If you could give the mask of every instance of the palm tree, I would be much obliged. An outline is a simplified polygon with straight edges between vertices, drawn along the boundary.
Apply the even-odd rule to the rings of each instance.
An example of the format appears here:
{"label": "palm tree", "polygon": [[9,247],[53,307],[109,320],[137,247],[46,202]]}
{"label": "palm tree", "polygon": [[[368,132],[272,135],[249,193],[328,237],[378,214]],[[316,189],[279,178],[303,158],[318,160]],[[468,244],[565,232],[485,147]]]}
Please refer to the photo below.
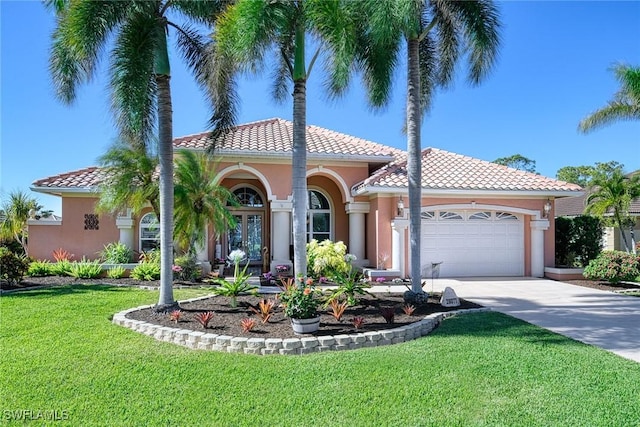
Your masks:
{"label": "palm tree", "polygon": [[379,74],[389,79],[390,74],[374,64],[393,65],[401,63],[398,57],[401,43],[406,40],[407,50],[407,88],[406,125],[408,158],[407,165],[410,222],[409,229],[411,258],[410,265],[413,292],[421,292],[420,236],[421,232],[420,210],[422,193],[421,160],[421,124],[423,115],[429,111],[435,91],[451,84],[461,53],[466,53],[469,69],[468,80],[473,84],[479,84],[495,64],[500,40],[499,33],[500,23],[497,9],[492,0],[449,1],[425,0],[399,0],[391,2],[368,0],[365,7],[371,40],[387,47],[384,51],[390,58],[382,59],[378,56],[368,55],[366,51],[362,54],[370,68],[378,70]]}
{"label": "palm tree", "polygon": [[158,310],[175,305],[172,288],[173,230],[173,180],[172,110],[170,84],[171,72],[168,51],[168,37],[170,29],[174,30],[179,51],[190,65],[197,65],[203,43],[201,36],[189,25],[180,25],[168,17],[172,10],[187,21],[212,26],[217,15],[225,5],[224,0],[195,2],[182,0],[137,1],[47,0],[48,6],[54,9],[57,15],[57,25],[54,31],[50,57],[50,67],[58,99],[70,104],[75,98],[77,87],[82,83],[89,82],[94,75],[100,58],[113,39],[109,70],[112,107],[120,134],[126,140],[149,141],[152,133],[157,129],[158,137],[160,208],[161,283]]}
{"label": "palm tree", "polygon": [[3,203],[0,212],[0,237],[9,240],[14,240],[21,245],[25,255],[28,255],[28,248],[27,244],[28,232],[28,228],[27,223],[30,218],[43,217],[47,217],[51,215],[51,211],[42,211],[42,206],[38,203],[36,199],[29,197],[27,193],[20,191],[11,191]]}
{"label": "palm tree", "polygon": [[[254,73],[269,66],[274,66],[273,97],[280,102],[287,98],[289,84],[293,83],[293,138],[292,161],[294,270],[299,274],[306,274],[306,227],[307,205],[306,162],[306,83],[309,78],[315,62],[321,52],[325,54],[329,91],[334,95],[342,94],[348,84],[355,59],[357,40],[367,35],[358,36],[352,13],[359,2],[344,2],[320,0],[293,1],[283,0],[239,0],[225,12],[218,22],[214,40],[215,49],[212,54],[214,66],[206,75],[217,89],[212,95],[218,106],[224,106],[233,117],[236,103],[235,81],[240,73]],[[307,64],[306,52],[308,35],[313,36],[318,47]],[[223,130],[215,116],[211,121]],[[375,78],[369,84],[375,86]]]}
{"label": "palm tree", "polygon": [[159,200],[159,189],[157,177],[154,176],[158,165],[157,155],[151,149],[150,144],[135,144],[124,142],[120,140],[113,144],[104,155],[100,157],[99,162],[104,169],[105,177],[100,185],[100,198],[96,207],[98,211],[117,213],[130,208],[134,214],[138,214],[149,203],[156,215],[160,219]]}
{"label": "palm tree", "polygon": [[234,195],[227,189],[219,185],[216,170],[208,155],[187,150],[182,150],[177,153],[175,172],[176,180],[174,189],[175,199],[175,239],[180,246],[186,249],[189,256],[195,256],[198,248],[202,248],[206,243],[206,228],[209,222],[217,232],[235,224],[235,220],[228,210],[226,205],[235,203]]}
{"label": "palm tree", "polygon": [[634,67],[623,64],[617,64],[612,69],[621,86],[619,90],[611,101],[606,106],[595,111],[588,116],[579,123],[579,131],[586,133],[601,127],[623,120],[632,120],[636,121],[640,120],[640,67]]}
{"label": "palm tree", "polygon": [[[592,188],[585,201],[586,206],[585,213],[592,214],[604,218],[609,214],[613,215],[613,220],[615,224],[621,231],[624,246],[626,252],[635,252],[634,222],[629,219],[629,209],[631,201],[636,198],[640,197],[640,175],[627,176],[622,172],[621,168],[616,168],[612,172],[607,174],[601,173],[593,177],[590,183]],[[630,246],[627,240],[624,230],[629,225],[632,241]]]}

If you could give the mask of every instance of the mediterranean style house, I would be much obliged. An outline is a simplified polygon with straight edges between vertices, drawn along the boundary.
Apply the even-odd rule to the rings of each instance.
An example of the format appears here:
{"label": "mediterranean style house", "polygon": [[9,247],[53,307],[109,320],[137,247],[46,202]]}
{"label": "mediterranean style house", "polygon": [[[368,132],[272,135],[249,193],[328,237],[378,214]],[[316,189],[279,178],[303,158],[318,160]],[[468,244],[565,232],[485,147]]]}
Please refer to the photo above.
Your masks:
{"label": "mediterranean style house", "polygon": [[[556,198],[581,195],[579,186],[434,148],[427,148],[422,151],[421,254],[423,276],[429,277],[436,264],[440,277],[497,276],[543,276],[545,267],[554,267],[554,224],[553,205]],[[344,241],[361,266],[388,270],[387,276],[407,276],[409,255],[406,160],[405,151],[314,126],[307,126],[308,239]],[[237,126],[219,144],[216,153],[220,183],[239,198],[241,206],[230,208],[237,221],[237,227],[230,230],[207,230],[209,244],[200,250],[199,257],[203,262],[223,258],[234,249],[244,249],[252,263],[269,267],[292,262],[292,187],[291,178],[292,122],[276,118]],[[156,219],[150,208],[136,216],[127,211],[115,216],[94,213],[102,173],[99,167],[91,167],[36,180],[31,188],[35,191],[62,197],[62,220],[29,220],[29,253],[36,259],[51,259],[53,250],[61,247],[79,257],[94,258],[107,242],[121,241],[137,252],[156,246],[158,238]],[[174,149],[205,150],[209,143],[207,132],[174,139]]]}

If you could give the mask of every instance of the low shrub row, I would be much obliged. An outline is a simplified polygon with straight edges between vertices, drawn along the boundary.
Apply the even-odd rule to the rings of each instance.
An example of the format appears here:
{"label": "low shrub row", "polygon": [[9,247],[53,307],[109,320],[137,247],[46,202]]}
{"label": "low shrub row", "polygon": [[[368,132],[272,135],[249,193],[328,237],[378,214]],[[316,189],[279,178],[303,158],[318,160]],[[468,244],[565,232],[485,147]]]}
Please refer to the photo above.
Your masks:
{"label": "low shrub row", "polygon": [[618,283],[622,281],[635,281],[640,282],[640,254],[633,254],[620,251],[603,251],[596,259],[592,260],[584,270],[584,277],[591,280],[605,280],[611,283]]}

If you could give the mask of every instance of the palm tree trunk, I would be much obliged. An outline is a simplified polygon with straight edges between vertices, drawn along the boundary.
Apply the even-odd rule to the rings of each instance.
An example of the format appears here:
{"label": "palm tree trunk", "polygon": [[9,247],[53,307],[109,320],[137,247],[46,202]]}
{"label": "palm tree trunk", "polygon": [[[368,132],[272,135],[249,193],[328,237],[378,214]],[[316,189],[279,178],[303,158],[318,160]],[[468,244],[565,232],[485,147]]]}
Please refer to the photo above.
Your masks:
{"label": "palm tree trunk", "polygon": [[408,52],[408,75],[407,80],[408,84],[407,97],[407,146],[408,158],[407,162],[408,184],[409,218],[410,268],[412,291],[417,293],[422,291],[421,280],[421,262],[420,258],[421,242],[420,236],[421,230],[420,208],[421,204],[421,140],[420,80],[419,65],[419,39],[415,37],[407,40]]}
{"label": "palm tree trunk", "polygon": [[159,134],[158,143],[160,213],[160,239],[161,261],[160,294],[156,310],[165,310],[176,305],[173,294],[172,284],[173,242],[173,203],[174,199],[173,172],[172,104],[170,86],[170,71],[166,40],[166,30],[162,25],[159,29],[161,40],[156,58],[156,78],[158,102],[158,130]]}
{"label": "palm tree trunk", "polygon": [[306,238],[307,232],[306,228],[307,210],[306,151],[306,79],[304,59],[304,29],[300,24],[296,34],[296,47],[294,67],[293,118],[292,176],[293,206],[293,234],[294,256],[294,275],[306,277],[307,272],[306,259]]}

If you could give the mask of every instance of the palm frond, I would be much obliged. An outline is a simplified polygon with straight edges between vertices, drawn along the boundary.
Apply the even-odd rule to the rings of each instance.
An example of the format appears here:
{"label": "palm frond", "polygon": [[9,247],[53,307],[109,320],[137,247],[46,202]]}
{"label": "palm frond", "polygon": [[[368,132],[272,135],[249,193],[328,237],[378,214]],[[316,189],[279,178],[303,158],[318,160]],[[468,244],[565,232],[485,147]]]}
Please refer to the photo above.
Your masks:
{"label": "palm frond", "polygon": [[210,26],[214,25],[219,14],[229,5],[233,3],[232,0],[201,0],[197,1],[189,0],[171,0],[171,7],[181,13],[185,17],[194,22]]}
{"label": "palm frond", "polygon": [[141,140],[148,140],[155,129],[156,119],[156,99],[157,89],[155,80],[154,65],[156,46],[161,42],[157,37],[158,32],[157,21],[153,15],[138,13],[132,15],[124,24],[116,39],[114,48],[112,52],[110,73],[111,77],[112,109],[116,119],[116,124],[124,138],[137,138]]}
{"label": "palm frond", "polygon": [[617,101],[610,101],[607,106],[593,112],[579,123],[579,130],[585,133],[595,130],[618,121],[636,121],[640,120],[640,104],[634,105]]}
{"label": "palm frond", "polygon": [[120,24],[126,16],[130,5],[128,1],[110,2],[79,1],[72,3],[56,2],[52,5],[58,10],[56,29],[53,34],[53,41],[50,51],[49,69],[52,75],[57,97],[65,103],[71,103],[75,99],[77,86],[92,79],[107,38]]}
{"label": "palm frond", "polygon": [[469,65],[469,81],[478,85],[492,69],[497,60],[500,41],[500,24],[498,8],[493,0],[475,0],[473,1],[464,1],[448,2],[451,9],[462,26],[465,44],[468,49]]}

